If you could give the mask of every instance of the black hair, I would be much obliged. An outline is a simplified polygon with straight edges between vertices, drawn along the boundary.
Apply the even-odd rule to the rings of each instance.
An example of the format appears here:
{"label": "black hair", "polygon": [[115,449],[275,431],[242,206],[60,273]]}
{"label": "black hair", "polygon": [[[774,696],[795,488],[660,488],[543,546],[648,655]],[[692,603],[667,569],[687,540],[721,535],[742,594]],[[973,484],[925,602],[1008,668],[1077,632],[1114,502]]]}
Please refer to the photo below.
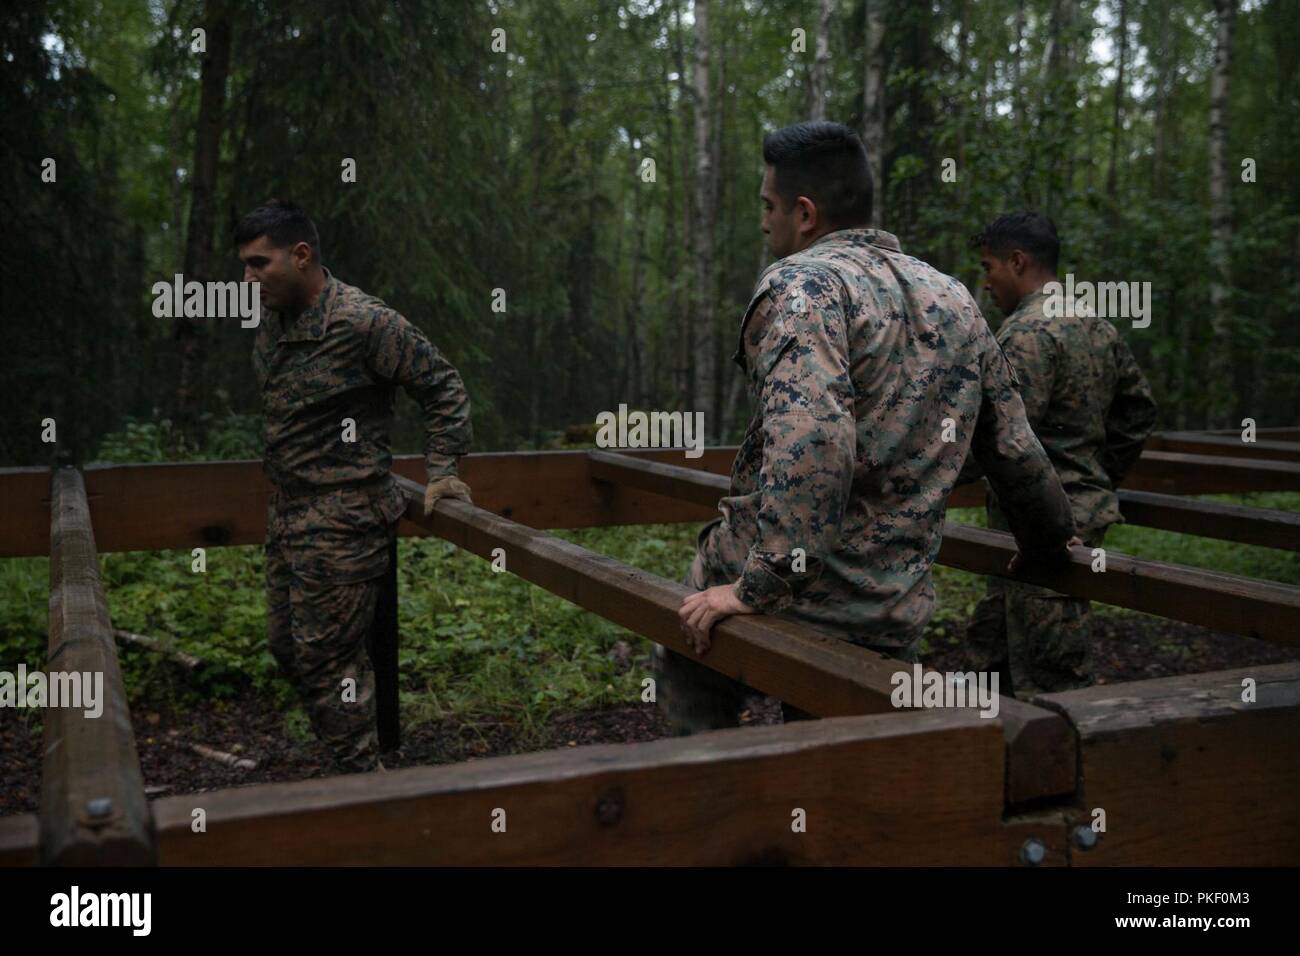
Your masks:
{"label": "black hair", "polygon": [[1021,249],[1041,266],[1054,273],[1057,269],[1060,249],[1060,244],[1055,224],[1051,218],[1031,210],[1024,210],[1001,215],[978,233],[972,236],[970,243],[972,249],[986,248],[999,258],[1004,259],[1015,249]]}
{"label": "black hair", "polygon": [[303,209],[290,202],[278,199],[270,199],[245,215],[235,227],[234,240],[238,247],[265,235],[277,248],[289,247],[305,241],[312,249],[319,263],[321,256],[320,238],[316,225]]}
{"label": "black hair", "polygon": [[766,164],[774,169],[775,188],[788,210],[801,195],[811,199],[829,224],[837,228],[847,228],[866,225],[870,223],[873,194],[873,181],[865,147],[855,131],[844,124],[825,121],[799,123],[768,133],[763,142],[763,157]]}

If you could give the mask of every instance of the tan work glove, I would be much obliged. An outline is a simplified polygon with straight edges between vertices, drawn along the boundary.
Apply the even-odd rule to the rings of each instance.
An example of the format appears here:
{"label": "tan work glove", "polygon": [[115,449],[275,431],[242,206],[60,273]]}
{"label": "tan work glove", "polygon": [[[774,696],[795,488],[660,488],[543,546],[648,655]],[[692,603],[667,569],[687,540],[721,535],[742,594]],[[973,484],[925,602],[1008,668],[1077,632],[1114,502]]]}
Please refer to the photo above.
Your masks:
{"label": "tan work glove", "polygon": [[471,488],[454,475],[449,475],[432,480],[427,484],[423,508],[425,517],[430,516],[439,498],[451,498],[463,500],[472,504]]}

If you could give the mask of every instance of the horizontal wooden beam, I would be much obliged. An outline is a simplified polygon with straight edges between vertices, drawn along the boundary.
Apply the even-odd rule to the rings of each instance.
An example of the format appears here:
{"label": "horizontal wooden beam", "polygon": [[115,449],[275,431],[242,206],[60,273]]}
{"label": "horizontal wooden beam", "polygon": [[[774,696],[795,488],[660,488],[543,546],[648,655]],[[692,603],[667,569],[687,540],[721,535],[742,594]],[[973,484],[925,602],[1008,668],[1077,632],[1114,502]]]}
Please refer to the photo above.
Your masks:
{"label": "horizontal wooden beam", "polygon": [[[263,543],[270,486],[258,461],[90,466],[84,473],[100,552],[183,549]],[[491,511],[538,528],[570,528],[706,520],[717,508],[706,509],[633,490],[596,488],[589,479],[585,451],[472,454],[461,459],[459,473],[472,488],[476,502]],[[0,557],[25,557],[49,554],[49,470],[45,468],[0,469]],[[657,450],[634,452],[633,456],[655,461],[685,462],[728,471],[736,449],[706,449],[701,459],[687,460],[681,451]],[[426,468],[420,456],[395,457],[394,473],[423,482]],[[405,522],[399,532],[404,535],[423,534],[418,527]]]}
{"label": "horizontal wooden beam", "polygon": [[0,817],[0,867],[35,866],[39,860],[39,824],[37,816],[31,812]]}
{"label": "horizontal wooden beam", "polygon": [[[270,488],[258,461],[90,466],[84,471],[87,492],[101,552],[169,549],[257,544],[264,540],[266,510]],[[708,520],[716,515],[716,505],[679,500],[620,485],[597,486],[588,480],[587,451],[470,454],[461,460],[460,473],[474,490],[476,504],[536,528],[573,528]],[[1126,488],[1183,495],[1300,489],[1300,464],[1148,451],[1126,481]],[[0,468],[0,558],[48,555],[48,468]],[[725,446],[705,449],[700,459],[686,459],[681,450],[636,450],[619,452],[638,459],[682,466],[708,474],[728,475],[737,449]],[[425,465],[418,455],[394,458],[394,473],[423,482]],[[950,506],[982,506],[982,493],[975,485],[956,489]],[[416,526],[403,522],[401,535],[422,534]]]}
{"label": "horizontal wooden beam", "polygon": [[[967,713],[933,711],[908,715],[870,716],[711,732],[644,743],[587,747],[372,774],[263,785],[160,799],[154,803],[163,865],[510,865],[733,865],[737,864],[950,865],[1014,865],[1023,839],[1023,826],[1005,832],[1001,824],[1003,747],[997,724]],[[1064,862],[1065,827],[1047,824],[1040,834]],[[194,833],[191,824],[196,807],[205,810],[207,833]],[[803,819],[805,833],[791,825]]]}
{"label": "horizontal wooden beam", "polygon": [[[1013,577],[1069,594],[1213,629],[1300,647],[1300,588],[1173,564],[1142,559],[1107,550],[1105,573],[1093,573],[1091,552],[1085,548],[1074,548],[1069,565],[1054,571],[1026,568]],[[1017,549],[1011,534],[946,522],[939,557],[939,563],[980,574],[1008,577],[1005,566]]]}
{"label": "horizontal wooden beam", "polygon": [[1300,442],[1257,437],[1256,441],[1244,442],[1239,433],[1235,436],[1214,435],[1192,432],[1165,432],[1152,434],[1145,445],[1148,450],[1280,461],[1300,462]]}
{"label": "horizontal wooden beam", "polygon": [[139,865],[155,861],[153,830],[99,570],[92,527],[82,479],[76,469],[64,468],[54,472],[51,493],[51,532],[49,641],[45,667],[51,686],[59,675],[75,675],[82,688],[80,699],[45,708],[40,813],[40,858],[46,865]]}
{"label": "horizontal wooden beam", "polygon": [[[1225,631],[1300,646],[1300,588],[1132,557],[1108,550],[1105,573],[1093,573],[1091,553],[1077,548],[1069,565],[1059,570],[1025,569],[1014,578],[1046,586],[1062,592]],[[724,479],[661,463],[649,463],[603,452],[590,452],[593,479],[634,485],[664,495],[677,495],[696,503],[718,494]],[[1010,534],[946,522],[938,562],[976,573],[1007,577],[1006,565],[1017,548]]]}
{"label": "horizontal wooden beam", "polygon": [[[1300,549],[1300,514],[1233,504],[1203,501],[1172,495],[1121,488],[1117,493],[1121,512],[1127,524],[1177,532],[1202,537],[1294,551]],[[957,486],[948,502],[948,508],[985,507],[987,485],[982,481]]]}
{"label": "horizontal wooden beam", "polygon": [[[1271,426],[1256,429],[1256,436],[1260,438],[1275,441],[1300,442],[1300,427],[1290,426]],[[1216,429],[1189,431],[1185,434],[1197,435],[1234,436],[1239,439],[1244,429],[1238,428],[1234,429]]]}
{"label": "horizontal wooden beam", "polygon": [[1118,493],[1121,511],[1127,523],[1203,537],[1293,551],[1300,550],[1300,514],[1233,504],[1192,500],[1158,493],[1121,489]]}
{"label": "horizontal wooden beam", "polygon": [[1102,685],[1036,699],[1068,716],[1079,736],[1081,790],[1075,824],[1091,827],[1097,808],[1105,812],[1105,829],[1094,848],[1070,854],[1073,866],[1295,866],[1300,864],[1300,699],[1300,661],[1114,685]]}
{"label": "horizontal wooden beam", "polygon": [[[423,486],[406,479],[398,479],[408,498],[407,518],[460,547],[491,561],[495,548],[504,549],[506,570],[563,598],[673,650],[694,657],[681,632],[677,612],[689,588],[460,501],[443,500],[429,519],[422,514]],[[908,666],[821,632],[806,624],[770,615],[735,616],[714,627],[713,647],[701,660],[705,665],[815,715],[826,717],[892,711],[893,676]],[[999,705],[1008,745],[1007,801],[1013,803],[1073,790],[1073,743],[1054,716],[1010,697],[1001,697]]]}
{"label": "horizontal wooden beam", "polygon": [[1245,493],[1300,490],[1300,463],[1159,451],[1145,451],[1123,482],[1126,488],[1178,495]]}

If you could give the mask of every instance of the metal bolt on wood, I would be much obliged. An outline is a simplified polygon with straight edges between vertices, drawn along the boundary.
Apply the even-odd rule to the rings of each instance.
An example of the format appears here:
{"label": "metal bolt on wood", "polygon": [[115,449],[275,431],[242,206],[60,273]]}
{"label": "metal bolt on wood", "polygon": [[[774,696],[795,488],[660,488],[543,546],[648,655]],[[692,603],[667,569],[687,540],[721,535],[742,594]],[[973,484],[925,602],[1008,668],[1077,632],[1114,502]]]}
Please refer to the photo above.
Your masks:
{"label": "metal bolt on wood", "polygon": [[1072,834],[1074,845],[1081,850],[1089,850],[1096,846],[1099,838],[1097,832],[1093,830],[1090,826],[1082,825],[1078,825],[1074,830]]}
{"label": "metal bolt on wood", "polygon": [[1031,838],[1024,843],[1021,850],[1021,861],[1031,866],[1036,866],[1042,863],[1046,856],[1046,848],[1044,844],[1037,839]]}

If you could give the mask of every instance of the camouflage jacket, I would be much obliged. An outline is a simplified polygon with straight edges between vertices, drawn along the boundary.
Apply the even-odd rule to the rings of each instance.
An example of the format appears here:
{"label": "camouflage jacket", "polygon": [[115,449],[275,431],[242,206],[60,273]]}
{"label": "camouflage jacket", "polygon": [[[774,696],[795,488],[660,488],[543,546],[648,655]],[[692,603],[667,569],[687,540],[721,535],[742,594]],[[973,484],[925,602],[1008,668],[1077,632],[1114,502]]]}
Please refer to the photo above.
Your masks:
{"label": "camouflage jacket", "polygon": [[1027,416],[1069,496],[1077,528],[1086,537],[1122,520],[1115,488],[1136,461],[1156,419],[1156,406],[1148,383],[1112,322],[1097,317],[1045,317],[1045,293],[1041,291],[1026,296],[998,330],[997,339],[1017,375]]}
{"label": "camouflage jacket", "polygon": [[[404,500],[390,476],[391,458],[389,427],[399,384],[422,406],[425,432],[424,451],[429,478],[456,473],[456,457],[467,452],[471,441],[470,403],[460,376],[417,327],[377,299],[328,275],[327,282],[316,304],[293,321],[276,312],[266,312],[256,334],[252,361],[262,390],[264,415],[264,468],[274,486],[267,534],[289,544],[297,572],[338,581],[363,580],[383,572],[387,565],[387,528],[404,510]],[[345,418],[355,423],[345,436]]]}
{"label": "camouflage jacket", "polygon": [[895,236],[874,229],[833,231],[805,250],[774,263],[761,276],[743,321],[736,360],[746,372],[755,413],[733,466],[729,495],[720,502],[723,532],[749,548],[736,595],[763,613],[780,611],[877,644],[912,640],[928,622],[935,599],[929,571],[939,550],[946,503],[969,451],[980,462],[1001,494],[1021,548],[1030,559],[1062,550],[1073,531],[1068,502],[1041,446],[1028,425],[1011,368],[964,285],[901,251]]}

